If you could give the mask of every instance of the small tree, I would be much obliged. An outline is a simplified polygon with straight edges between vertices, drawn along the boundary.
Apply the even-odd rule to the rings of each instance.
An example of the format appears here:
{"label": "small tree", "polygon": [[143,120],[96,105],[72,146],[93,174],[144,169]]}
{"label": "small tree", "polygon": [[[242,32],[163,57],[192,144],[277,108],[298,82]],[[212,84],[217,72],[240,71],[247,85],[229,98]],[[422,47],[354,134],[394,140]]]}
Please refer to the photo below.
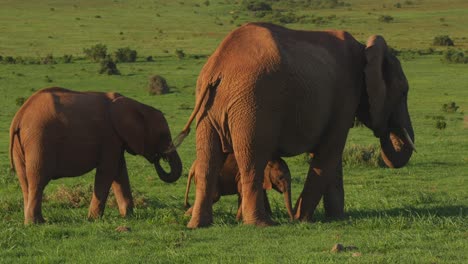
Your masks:
{"label": "small tree", "polygon": [[96,44],[96,45],[89,47],[91,48],[83,49],[84,54],[85,52],[86,57],[96,62],[98,62],[105,59],[107,55],[107,46],[103,44]]}
{"label": "small tree", "polygon": [[100,66],[101,66],[99,72],[100,74],[115,75],[120,75],[120,74],[119,70],[118,70],[115,62],[108,56],[106,58],[101,61]]}
{"label": "small tree", "polygon": [[137,51],[135,50],[130,49],[129,47],[124,47],[126,48],[120,48],[114,53],[114,57],[116,62],[135,62],[137,57]]}

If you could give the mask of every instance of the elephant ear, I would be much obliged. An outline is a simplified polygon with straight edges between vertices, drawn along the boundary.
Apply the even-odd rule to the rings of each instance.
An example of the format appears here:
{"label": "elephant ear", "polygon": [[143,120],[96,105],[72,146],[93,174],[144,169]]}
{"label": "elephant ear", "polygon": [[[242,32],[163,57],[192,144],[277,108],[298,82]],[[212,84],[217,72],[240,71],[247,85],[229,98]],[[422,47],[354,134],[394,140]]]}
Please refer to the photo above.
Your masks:
{"label": "elephant ear", "polygon": [[367,62],[364,70],[365,72],[365,80],[369,103],[369,109],[371,122],[371,126],[375,134],[380,134],[385,127],[386,123],[385,116],[386,116],[385,109],[385,104],[387,93],[387,86],[384,77],[384,65],[388,48],[386,43],[383,37],[375,35],[368,39],[365,51],[366,60]]}
{"label": "elephant ear", "polygon": [[264,169],[264,174],[263,189],[267,190],[271,190],[273,186],[272,187],[271,174],[271,170],[274,168],[270,165],[270,161],[266,166],[265,171]]}
{"label": "elephant ear", "polygon": [[124,97],[118,97],[112,101],[110,108],[110,115],[112,123],[116,132],[123,141],[124,141],[126,150],[132,154],[144,155],[144,145],[145,134],[144,117],[139,108],[139,103],[131,99]]}

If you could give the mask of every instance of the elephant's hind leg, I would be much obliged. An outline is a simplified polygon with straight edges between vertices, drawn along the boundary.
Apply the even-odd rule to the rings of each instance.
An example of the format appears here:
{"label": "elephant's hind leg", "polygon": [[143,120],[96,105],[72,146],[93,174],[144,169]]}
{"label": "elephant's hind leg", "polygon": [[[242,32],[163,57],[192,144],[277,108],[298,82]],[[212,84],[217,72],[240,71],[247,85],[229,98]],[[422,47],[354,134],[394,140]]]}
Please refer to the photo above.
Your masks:
{"label": "elephant's hind leg", "polygon": [[25,213],[25,224],[34,223],[44,223],[45,221],[42,214],[42,207],[43,191],[49,180],[47,174],[44,170],[34,170],[27,168],[27,181],[28,191],[27,196],[28,200]]}
{"label": "elephant's hind leg", "polygon": [[325,215],[330,218],[339,219],[344,217],[344,198],[343,177],[343,173],[341,161],[340,161],[339,165],[335,173],[334,181],[329,184],[324,195],[323,204],[324,202]]}
{"label": "elephant's hind leg", "polygon": [[126,163],[124,158],[122,155],[121,160],[121,164],[119,173],[116,177],[112,183],[112,187],[119,209],[121,216],[128,216],[132,214],[134,205],[130,185]]}
{"label": "elephant's hind leg", "polygon": [[191,219],[187,225],[187,227],[192,228],[205,227],[211,225],[213,222],[213,210],[212,212],[213,197],[217,184],[218,176],[223,165],[224,155],[222,151],[220,139],[216,131],[211,125],[205,117],[198,124],[196,138],[197,158],[197,162],[195,170],[196,184],[196,192]]}
{"label": "elephant's hind leg", "polygon": [[13,158],[15,166],[15,170],[22,190],[23,197],[24,213],[24,217],[25,223],[26,225],[27,221],[28,192],[28,182],[27,182],[25,166],[24,161],[20,158],[19,154],[15,152],[13,155]]}

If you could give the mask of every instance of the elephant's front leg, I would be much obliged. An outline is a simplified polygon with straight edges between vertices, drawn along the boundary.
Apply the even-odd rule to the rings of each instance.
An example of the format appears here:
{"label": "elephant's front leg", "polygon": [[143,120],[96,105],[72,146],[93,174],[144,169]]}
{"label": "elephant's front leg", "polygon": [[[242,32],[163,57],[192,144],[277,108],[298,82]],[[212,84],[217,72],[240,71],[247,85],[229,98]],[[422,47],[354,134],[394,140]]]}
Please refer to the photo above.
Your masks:
{"label": "elephant's front leg", "polygon": [[343,173],[341,160],[335,172],[335,176],[333,181],[328,185],[324,194],[324,200],[323,198],[325,212],[326,216],[331,218],[335,218],[339,219],[344,217],[344,198],[343,177]]}
{"label": "elephant's front leg", "polygon": [[128,216],[132,214],[134,205],[130,185],[126,163],[125,159],[122,152],[122,154],[119,172],[112,183],[112,187],[119,209],[121,216]]}
{"label": "elephant's front leg", "polygon": [[217,184],[218,176],[224,163],[224,155],[222,151],[221,143],[218,135],[206,118],[198,123],[196,139],[197,157],[197,161],[195,170],[196,184],[196,190],[195,201],[193,207],[191,219],[187,225],[187,227],[192,228],[205,227],[211,225],[213,222],[213,213],[212,209],[213,201],[213,197]]}
{"label": "elephant's front leg", "polygon": [[107,200],[111,185],[117,174],[119,166],[115,163],[118,163],[118,159],[116,159],[113,164],[101,164],[96,170],[93,194],[88,214],[88,219],[95,219],[100,217],[103,215],[105,206]]}
{"label": "elephant's front leg", "polygon": [[321,199],[327,185],[326,175],[324,175],[324,171],[311,165],[307,177],[305,184],[304,182],[304,187],[296,203],[295,210],[295,217],[293,218],[303,221],[312,221],[314,212],[317,206]]}

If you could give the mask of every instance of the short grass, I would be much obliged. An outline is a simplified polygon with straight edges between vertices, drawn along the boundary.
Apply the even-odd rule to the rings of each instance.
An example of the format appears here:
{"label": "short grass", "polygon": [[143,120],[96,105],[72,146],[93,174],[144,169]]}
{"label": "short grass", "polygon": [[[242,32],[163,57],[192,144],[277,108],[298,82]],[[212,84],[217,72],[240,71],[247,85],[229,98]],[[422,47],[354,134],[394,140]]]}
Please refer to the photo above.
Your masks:
{"label": "short grass", "polygon": [[[347,219],[328,223],[324,217],[322,208],[317,211],[317,223],[288,223],[281,195],[270,193],[274,217],[282,225],[269,228],[243,226],[235,221],[236,197],[224,197],[214,207],[215,225],[207,229],[189,230],[185,227],[188,220],[183,214],[183,198],[187,173],[195,154],[193,132],[184,142],[179,151],[184,164],[183,178],[172,185],[160,181],[151,165],[142,158],[127,155],[130,176],[137,203],[134,218],[121,219],[111,198],[103,219],[90,223],[85,218],[94,175],[53,181],[47,186],[43,212],[49,223],[38,226],[22,226],[23,214],[21,191],[15,176],[9,173],[8,150],[8,130],[11,119],[18,108],[15,98],[28,96],[38,89],[50,86],[59,86],[80,90],[116,91],[162,110],[168,119],[174,136],[181,130],[191,112],[194,102],[194,89],[197,76],[206,58],[230,30],[245,22],[257,20],[253,15],[243,11],[237,1],[188,1],[143,0],[139,1],[104,0],[96,1],[14,1],[0,0],[0,56],[45,57],[48,53],[60,58],[64,54],[83,57],[82,49],[98,43],[106,44],[110,51],[127,46],[138,51],[139,57],[137,63],[119,63],[120,76],[98,75],[99,65],[80,58],[70,64],[36,65],[0,64],[0,262],[90,263],[131,262],[169,263],[173,262],[260,263],[464,263],[468,258],[468,191],[468,126],[466,117],[468,109],[468,65],[443,63],[440,55],[403,54],[400,58],[410,84],[409,105],[415,131],[417,151],[406,168],[392,170],[352,162],[344,168]],[[432,46],[432,39],[438,35],[450,35],[458,49],[468,51],[468,37],[465,27],[468,22],[468,4],[464,1],[421,0],[401,1],[401,9],[394,6],[397,1],[348,0],[350,7],[312,10],[307,8],[295,9],[292,4],[275,3],[273,7],[293,9],[298,14],[327,17],[333,15],[337,17],[322,25],[311,23],[286,25],[293,28],[312,29],[338,28],[348,30],[363,43],[370,34],[382,34],[393,48],[407,50],[446,49]],[[286,159],[293,175],[293,200],[299,195],[307,172],[307,158],[302,155]],[[147,92],[148,77],[157,73],[166,78],[174,93],[161,96],[149,96]],[[348,146],[367,146],[378,143],[367,128],[357,127],[350,131]],[[342,253],[330,253],[335,242],[358,248]],[[455,114],[442,111],[442,105],[455,101],[459,108]],[[383,14],[395,17],[392,23],[378,22],[378,17]],[[436,123],[442,116],[447,125],[445,129],[436,129]],[[187,56],[183,59],[177,59],[175,49],[183,49]],[[128,226],[131,232],[116,232],[117,226]],[[146,56],[154,56],[154,62],[145,62]],[[70,194],[83,200],[70,200]]]}

